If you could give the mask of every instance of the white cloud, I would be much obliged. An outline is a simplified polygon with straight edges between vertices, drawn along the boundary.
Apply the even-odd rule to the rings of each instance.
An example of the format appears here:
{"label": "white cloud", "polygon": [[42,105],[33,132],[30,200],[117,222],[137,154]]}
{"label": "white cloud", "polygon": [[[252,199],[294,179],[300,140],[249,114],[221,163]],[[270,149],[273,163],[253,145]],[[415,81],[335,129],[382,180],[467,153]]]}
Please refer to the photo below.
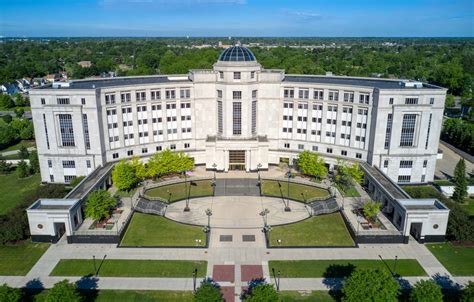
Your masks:
{"label": "white cloud", "polygon": [[310,10],[287,10],[286,9],[285,14],[291,17],[302,20],[318,20],[322,18],[324,16],[318,12],[317,12]]}

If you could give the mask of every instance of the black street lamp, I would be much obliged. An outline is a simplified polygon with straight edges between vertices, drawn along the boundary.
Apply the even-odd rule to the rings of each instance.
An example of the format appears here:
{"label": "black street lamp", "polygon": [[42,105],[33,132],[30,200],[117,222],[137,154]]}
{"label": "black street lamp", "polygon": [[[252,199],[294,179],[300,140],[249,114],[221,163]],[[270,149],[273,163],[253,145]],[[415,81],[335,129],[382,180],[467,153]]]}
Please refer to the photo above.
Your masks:
{"label": "black street lamp", "polygon": [[210,228],[210,218],[212,215],[213,214],[211,209],[209,207],[205,212],[208,218],[208,228]]}
{"label": "black street lamp", "polygon": [[257,166],[258,178],[259,185],[260,183],[260,173],[259,173],[262,166],[262,164],[260,162]]}
{"label": "black street lamp", "polygon": [[93,260],[94,268],[94,275],[97,276],[96,260],[96,259],[94,254],[93,256]]}
{"label": "black street lamp", "polygon": [[289,166],[288,176],[287,187],[287,204],[285,206],[285,212],[290,212],[291,210],[289,206],[290,202],[290,184],[291,172],[292,166],[290,161]]}
{"label": "black street lamp", "polygon": [[196,267],[192,274],[193,280],[193,291],[195,294],[196,290],[197,276],[197,269]]}
{"label": "black street lamp", "polygon": [[185,192],[187,193],[186,200],[186,204],[184,210],[184,212],[188,212],[190,211],[189,204],[189,191],[191,190],[187,190],[187,175],[186,171],[184,171],[185,181]]}
{"label": "black street lamp", "polygon": [[396,254],[395,259],[393,273],[393,274],[396,278],[397,275],[396,272],[396,268],[398,257]]}
{"label": "black street lamp", "polygon": [[259,213],[262,217],[264,221],[264,227],[268,226],[267,225],[267,216],[270,211],[266,208]]}
{"label": "black street lamp", "polygon": [[216,172],[217,164],[215,163],[213,163],[212,168],[213,166],[214,174],[214,182],[216,179]]}

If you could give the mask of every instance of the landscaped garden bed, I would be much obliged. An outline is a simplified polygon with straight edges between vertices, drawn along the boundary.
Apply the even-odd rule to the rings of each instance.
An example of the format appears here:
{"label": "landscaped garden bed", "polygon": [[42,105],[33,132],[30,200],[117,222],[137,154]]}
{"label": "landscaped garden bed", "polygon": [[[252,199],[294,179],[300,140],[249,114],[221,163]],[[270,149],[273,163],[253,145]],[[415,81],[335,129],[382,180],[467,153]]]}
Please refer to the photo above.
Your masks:
{"label": "landscaped garden bed", "polygon": [[[355,244],[350,234],[345,225],[341,214],[338,212],[331,214],[316,216],[297,223],[286,225],[273,227],[268,236],[269,238],[269,245],[272,247],[306,247],[304,246],[313,247],[337,246],[342,247],[354,247]],[[279,245],[278,240],[282,240]]]}
{"label": "landscaped garden bed", "polygon": [[182,224],[176,222],[160,216],[140,213],[134,213],[130,223],[122,240],[120,246],[124,247],[131,246],[139,246],[176,247],[192,247],[196,246],[196,239],[201,240],[200,247],[205,246],[206,242],[206,235],[201,227]]}
{"label": "landscaped garden bed", "polygon": [[421,265],[414,259],[398,259],[395,267],[395,259],[389,259],[379,260],[373,259],[361,260],[295,260],[281,261],[279,260],[269,261],[269,266],[270,272],[279,270],[282,278],[341,278],[348,277],[355,268],[388,270],[403,277],[414,276],[427,276],[427,274]]}
{"label": "landscaped garden bed", "polygon": [[181,200],[186,199],[188,192],[190,198],[210,196],[214,195],[213,194],[212,180],[184,181],[181,183],[166,185],[151,189],[147,190],[145,193],[145,197],[149,197],[152,199],[158,197],[169,202],[175,202]]}
{"label": "landscaped garden bed", "polygon": [[207,261],[201,261],[167,260],[134,260],[112,259],[96,259],[94,268],[94,259],[61,259],[50,274],[50,276],[91,276],[96,274],[95,269],[97,269],[99,276],[106,277],[163,277],[172,278],[176,277],[191,278],[194,270],[197,269],[197,277],[201,278],[206,276],[207,268]]}
{"label": "landscaped garden bed", "polygon": [[457,276],[474,276],[474,246],[456,246],[451,243],[447,242],[448,243],[430,244],[426,245],[432,253],[443,265],[452,275]]}
{"label": "landscaped garden bed", "polygon": [[284,198],[288,198],[288,188],[290,193],[290,199],[302,202],[306,202],[315,199],[324,199],[330,196],[330,194],[328,190],[308,185],[300,184],[291,182],[272,180],[262,180],[261,185],[261,191],[262,195],[276,197]]}

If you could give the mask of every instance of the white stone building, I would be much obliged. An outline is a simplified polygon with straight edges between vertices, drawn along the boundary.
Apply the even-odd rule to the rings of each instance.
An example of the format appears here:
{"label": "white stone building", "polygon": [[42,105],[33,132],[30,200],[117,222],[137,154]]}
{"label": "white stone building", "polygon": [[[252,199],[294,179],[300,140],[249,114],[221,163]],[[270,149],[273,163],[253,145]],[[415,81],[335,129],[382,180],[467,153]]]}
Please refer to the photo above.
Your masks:
{"label": "white stone building", "polygon": [[338,158],[363,161],[379,168],[394,181],[400,183],[432,181],[434,174],[446,89],[429,84],[403,80],[311,75],[290,75],[281,70],[264,70],[247,47],[236,46],[224,50],[211,70],[191,70],[187,75],[171,76],[166,75],[79,80],[52,86],[45,86],[29,91],[41,170],[42,181],[66,183],[75,177],[89,174],[100,165],[134,156],[147,157],[160,150],[169,149],[185,152],[209,169],[215,164],[220,171],[239,170],[254,171],[260,163],[263,170],[283,160],[294,160],[302,150],[317,151],[332,166]]}

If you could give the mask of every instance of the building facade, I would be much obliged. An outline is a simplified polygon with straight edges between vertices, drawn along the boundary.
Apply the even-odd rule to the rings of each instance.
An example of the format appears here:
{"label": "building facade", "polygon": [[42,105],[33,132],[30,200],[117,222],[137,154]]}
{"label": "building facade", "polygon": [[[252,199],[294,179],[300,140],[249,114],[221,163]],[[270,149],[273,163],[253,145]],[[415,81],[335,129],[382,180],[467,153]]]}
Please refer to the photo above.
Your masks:
{"label": "building facade", "polygon": [[42,87],[29,91],[41,170],[42,181],[66,183],[79,176],[86,175],[109,162],[139,156],[145,159],[155,152],[167,149],[185,152],[207,168],[221,171],[238,170],[252,171],[285,161],[293,162],[303,150],[317,151],[331,167],[337,163],[338,158],[365,162],[378,168],[394,181],[400,183],[419,183],[433,180],[441,128],[446,89],[429,84],[402,80],[311,75],[290,75],[281,70],[267,70],[262,68],[249,49],[238,45],[223,51],[211,70],[192,70],[186,75],[171,76],[167,75],[79,80]]}

